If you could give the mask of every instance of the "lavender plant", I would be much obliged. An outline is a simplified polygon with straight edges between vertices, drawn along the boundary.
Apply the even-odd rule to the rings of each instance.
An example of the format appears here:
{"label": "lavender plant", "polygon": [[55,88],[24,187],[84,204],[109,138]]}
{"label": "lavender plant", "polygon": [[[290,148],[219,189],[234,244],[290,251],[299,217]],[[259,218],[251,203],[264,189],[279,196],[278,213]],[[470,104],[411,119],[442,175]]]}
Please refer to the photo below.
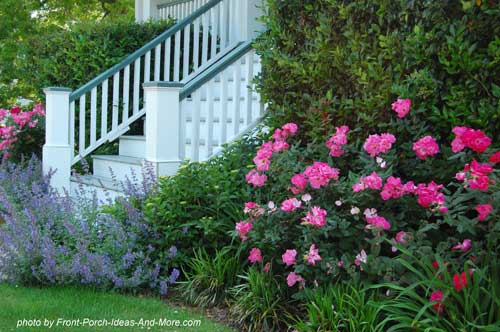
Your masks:
{"label": "lavender plant", "polygon": [[42,177],[41,164],[37,159],[34,158],[18,165],[7,162],[0,164],[0,218],[4,220],[4,224],[0,225],[0,275],[10,281],[30,285],[65,284],[81,284],[126,290],[151,289],[166,295],[169,285],[175,283],[180,271],[171,268],[167,261],[161,265],[152,261],[152,255],[157,249],[148,243],[159,236],[144,221],[142,212],[136,207],[154,191],[155,181],[149,169],[145,168],[142,183],[130,180],[124,184],[125,196],[113,202],[113,208],[102,208],[96,198],[73,200],[67,195],[60,195],[49,186],[50,175]]}

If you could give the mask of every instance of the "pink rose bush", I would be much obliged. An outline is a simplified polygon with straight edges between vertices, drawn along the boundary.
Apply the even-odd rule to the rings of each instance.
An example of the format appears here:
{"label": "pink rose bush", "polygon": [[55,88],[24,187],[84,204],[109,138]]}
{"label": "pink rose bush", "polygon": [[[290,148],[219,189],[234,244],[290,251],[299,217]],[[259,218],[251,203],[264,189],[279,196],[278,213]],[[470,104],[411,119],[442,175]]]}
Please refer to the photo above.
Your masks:
{"label": "pink rose bush", "polygon": [[[270,141],[265,142],[256,152],[254,166],[245,177],[254,191],[255,202],[247,202],[243,209],[246,219],[236,222],[235,233],[250,253],[248,260],[268,273],[272,273],[289,287],[300,289],[312,284],[319,285],[340,278],[362,278],[398,281],[403,267],[394,258],[408,252],[427,258],[429,248],[436,250],[451,264],[460,265],[464,260],[483,255],[486,245],[483,236],[489,232],[488,239],[498,246],[500,227],[491,228],[496,222],[496,208],[500,200],[499,195],[490,196],[499,189],[496,164],[500,162],[500,151],[489,151],[493,141],[481,130],[456,126],[452,131],[453,141],[439,140],[431,133],[413,126],[415,122],[407,118],[412,106],[412,100],[399,99],[391,105],[398,119],[392,127],[386,125],[382,133],[357,133],[345,125],[333,126],[322,144],[313,144],[297,148],[293,140],[300,128],[291,122],[275,130]],[[444,310],[443,294],[436,290],[429,299],[438,313]],[[356,133],[358,139],[350,139]]]}
{"label": "pink rose bush", "polygon": [[[10,110],[0,109],[0,154],[3,159],[9,159],[13,153],[13,149],[16,143],[21,144],[20,149],[25,144],[24,140],[27,139],[33,140],[36,138],[29,136],[39,125],[44,120],[45,112],[42,104],[38,104],[31,111],[25,111],[18,107],[12,107]],[[41,146],[42,141],[37,144]],[[24,152],[28,151],[19,151]]]}

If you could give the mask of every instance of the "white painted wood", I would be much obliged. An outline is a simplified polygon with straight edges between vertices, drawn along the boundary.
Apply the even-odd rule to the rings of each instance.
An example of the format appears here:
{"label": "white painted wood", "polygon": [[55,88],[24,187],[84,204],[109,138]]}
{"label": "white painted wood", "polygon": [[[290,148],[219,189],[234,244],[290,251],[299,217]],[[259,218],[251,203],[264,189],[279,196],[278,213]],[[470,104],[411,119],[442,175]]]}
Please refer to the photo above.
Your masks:
{"label": "white painted wood", "polygon": [[193,126],[191,136],[191,141],[193,146],[193,150],[192,157],[193,161],[199,161],[200,158],[199,153],[200,131],[200,109],[202,89],[200,88],[199,90],[193,93],[192,98],[194,102],[193,121]]}
{"label": "white painted wood", "polygon": [[160,79],[161,60],[161,44],[159,44],[155,49],[155,54],[154,73],[154,81],[159,81]]}
{"label": "white painted wood", "polygon": [[43,173],[48,174],[55,171],[50,180],[51,185],[62,194],[70,188],[70,181],[71,161],[73,152],[73,148],[70,144],[70,105],[69,100],[71,89],[62,89],[50,88],[44,90],[46,97],[46,121],[45,144],[43,148],[43,159],[42,163]]}
{"label": "white painted wood", "polygon": [[91,91],[91,113],[90,122],[91,120],[90,126],[91,124],[90,131],[90,145],[94,145],[96,141],[97,133],[97,88],[93,88]]}
{"label": "white painted wood", "polygon": [[180,113],[180,103],[179,94],[181,89],[181,85],[168,85],[156,82],[153,82],[147,85],[144,85],[146,114],[146,135],[145,133],[146,144],[145,159],[154,165],[156,174],[161,175],[166,175],[169,173],[175,172],[180,164]]}
{"label": "white painted wood", "polygon": [[194,70],[197,70],[199,66],[199,55],[200,35],[200,19],[198,18],[196,19],[195,19],[193,23],[194,27],[193,42],[193,66]]}
{"label": "white painted wood", "polygon": [[113,80],[113,97],[112,118],[112,130],[114,131],[116,130],[118,126],[119,106],[119,96],[120,76],[120,72],[118,72],[114,75]]}
{"label": "white painted wood", "polygon": [[227,100],[227,86],[226,71],[222,71],[220,75],[220,83],[221,81],[220,88],[221,96],[220,100],[222,101],[221,104],[221,114],[222,124],[220,136],[220,141],[224,143],[227,139],[227,129],[228,109],[228,105],[225,101]]}
{"label": "white painted wood", "polygon": [[214,99],[213,95],[214,89],[214,78],[208,82],[207,91],[208,114],[207,117],[207,152],[206,157],[209,157],[213,151],[213,147],[212,143],[214,139]]}
{"label": "white painted wood", "polygon": [[145,136],[127,136],[125,135],[120,137],[119,142],[119,155],[145,159]]}
{"label": "white painted wood", "polygon": [[220,9],[220,27],[221,31],[220,38],[220,43],[221,49],[224,49],[227,45],[227,22],[228,4],[228,0],[224,0],[221,2]]}
{"label": "white painted wood", "polygon": [[69,130],[69,135],[70,140],[69,145],[72,149],[71,156],[74,157],[75,143],[75,138],[76,134],[75,129],[75,120],[76,122],[75,115],[76,117],[75,110],[75,103],[74,101],[70,103],[70,111]]}
{"label": "white painted wood", "polygon": [[164,60],[165,64],[164,69],[164,81],[170,81],[171,61],[171,38],[168,38],[165,42],[165,49]]}
{"label": "white painted wood", "polygon": [[107,79],[103,81],[101,88],[101,94],[102,92],[101,101],[101,133],[100,138],[104,138],[106,135],[108,131],[107,126],[108,128],[108,79]]}
{"label": "white painted wood", "polygon": [[149,82],[151,79],[151,71],[150,73],[151,67],[151,51],[148,51],[145,55],[145,63],[144,68],[145,66],[144,73],[144,78],[143,82]]}
{"label": "white painted wood", "polygon": [[184,29],[184,37],[183,58],[183,74],[182,79],[186,78],[189,74],[189,68],[190,62],[189,64],[190,54],[190,25],[187,25]]}
{"label": "white painted wood", "polygon": [[86,137],[86,96],[85,94],[80,97],[79,114],[79,152],[81,152],[85,150]]}
{"label": "white painted wood", "polygon": [[211,9],[211,58],[213,59],[215,56],[217,52],[218,40],[219,33],[218,31],[219,27],[218,22],[219,24],[219,14],[220,10],[219,9],[220,5],[218,5]]}
{"label": "white painted wood", "polygon": [[251,124],[253,119],[252,106],[252,98],[253,96],[251,80],[253,79],[254,75],[253,76],[254,64],[253,57],[254,51],[252,50],[246,54],[246,85],[247,83],[245,96],[246,102],[246,125]]}
{"label": "white painted wood", "polygon": [[122,122],[125,122],[129,117],[129,104],[130,82],[130,67],[129,65],[125,67],[124,71],[123,88],[123,92],[122,96],[123,100],[122,119]]}
{"label": "white painted wood", "polygon": [[180,59],[181,39],[181,33],[179,30],[175,35],[174,59],[174,81],[179,81],[180,77]]}
{"label": "white painted wood", "polygon": [[202,61],[202,65],[206,63],[208,60],[208,42],[209,22],[210,12],[208,12],[202,15]]}
{"label": "white painted wood", "polygon": [[[240,108],[241,86],[241,65],[238,63],[233,64],[233,86],[234,88],[233,97],[237,102],[233,103],[234,110],[234,115],[233,119],[240,119]],[[239,121],[233,121],[233,136],[235,136],[239,133],[239,129],[240,123]]]}
{"label": "white painted wood", "polygon": [[134,73],[133,94],[133,114],[136,114],[139,110],[140,97],[141,69],[141,57],[139,57],[134,63]]}
{"label": "white painted wood", "polygon": [[109,155],[93,155],[93,175],[102,178],[111,179],[115,177],[123,182],[127,177],[131,180],[135,173],[136,178],[140,179],[143,165],[143,161],[139,158]]}

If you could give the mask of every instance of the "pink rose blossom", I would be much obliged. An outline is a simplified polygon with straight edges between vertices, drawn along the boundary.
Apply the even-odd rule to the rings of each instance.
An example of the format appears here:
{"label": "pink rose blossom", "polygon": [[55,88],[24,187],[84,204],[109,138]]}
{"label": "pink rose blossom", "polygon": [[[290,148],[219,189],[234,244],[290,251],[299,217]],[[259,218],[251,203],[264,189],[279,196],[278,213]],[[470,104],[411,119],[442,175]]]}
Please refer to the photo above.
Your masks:
{"label": "pink rose blossom", "polygon": [[392,176],[390,176],[386,181],[382,190],[380,194],[383,200],[396,199],[397,199],[401,197],[405,194],[405,191],[400,178],[396,178]]}
{"label": "pink rose blossom", "polygon": [[260,187],[264,186],[264,185],[267,180],[267,175],[263,174],[262,175],[256,170],[254,169],[247,173],[246,178],[247,183],[251,184],[255,187]]}
{"label": "pink rose blossom", "polygon": [[396,242],[402,244],[407,244],[408,242],[408,234],[406,232],[402,231],[401,231],[397,233],[395,239]]}
{"label": "pink rose blossom", "polygon": [[321,162],[314,162],[313,165],[307,167],[305,171],[304,170],[304,175],[308,180],[312,188],[318,189],[324,186],[328,185],[329,181],[333,179],[333,180],[337,180],[339,176],[339,172],[336,168],[331,168],[327,163]]}
{"label": "pink rose blossom", "polygon": [[294,123],[288,123],[282,126],[283,132],[287,134],[288,135],[295,135],[298,131],[298,125]]}
{"label": "pink rose blossom", "polygon": [[339,261],[337,264],[338,267],[340,268],[344,266],[344,262],[343,261]]}
{"label": "pink rose blossom", "polygon": [[493,209],[492,205],[488,203],[489,204],[478,204],[475,208],[479,215],[478,214],[478,219],[479,221],[483,221],[486,220],[486,219],[492,211]]}
{"label": "pink rose blossom", "polygon": [[452,131],[456,136],[452,143],[452,151],[455,153],[462,151],[466,147],[468,147],[475,151],[480,153],[484,152],[488,148],[491,143],[491,139],[485,135],[485,133],[480,130],[477,130],[465,127],[454,127]]}
{"label": "pink rose blossom", "polygon": [[270,163],[271,164],[269,159],[262,159],[257,156],[253,159],[253,161],[256,166],[258,171],[268,171],[270,167]]}
{"label": "pink rose blossom", "polygon": [[311,210],[307,212],[306,217],[303,219],[306,224],[310,224],[317,227],[322,227],[326,224],[326,220],[327,212],[323,209],[317,206],[313,206]]}
{"label": "pink rose blossom", "polygon": [[261,262],[263,258],[262,257],[261,250],[257,248],[252,248],[250,251],[250,253],[248,259],[251,263],[254,263]]}
{"label": "pink rose blossom", "polygon": [[282,256],[282,261],[288,266],[294,265],[296,260],[297,252],[295,249],[289,249],[285,251],[285,252]]}
{"label": "pink rose blossom", "polygon": [[489,162],[493,163],[497,164],[495,163],[500,163],[500,151],[497,152],[490,156],[489,161]]}
{"label": "pink rose blossom", "polygon": [[290,272],[287,278],[287,284],[289,287],[293,287],[297,282],[301,283],[303,285],[305,281],[304,280],[302,277],[294,272]]}
{"label": "pink rose blossom", "polygon": [[422,207],[427,208],[433,206],[442,207],[445,203],[445,198],[444,194],[439,191],[445,186],[439,185],[432,181],[428,184],[417,184],[416,194],[418,197],[417,201]]}
{"label": "pink rose blossom", "polygon": [[391,225],[384,217],[379,216],[375,216],[373,217],[366,217],[366,220],[368,224],[365,228],[368,229],[374,229],[372,228],[386,230],[390,229]]}
{"label": "pink rose blossom", "polygon": [[271,265],[268,261],[264,266],[263,268],[263,272],[266,273],[268,273],[271,267]]}
{"label": "pink rose blossom", "polygon": [[282,202],[281,209],[282,211],[291,212],[301,207],[302,204],[301,201],[296,198],[291,198]]}
{"label": "pink rose blossom", "polygon": [[287,142],[283,141],[275,141],[273,144],[273,151],[276,152],[280,152],[288,149],[289,148],[289,144]]}
{"label": "pink rose blossom", "polygon": [[432,136],[425,136],[413,144],[413,149],[419,159],[424,160],[428,157],[433,156],[439,153],[439,146],[436,141]]}
{"label": "pink rose blossom", "polygon": [[296,174],[291,178],[291,182],[293,185],[294,186],[289,189],[295,194],[297,194],[303,191],[306,187],[308,182],[306,177],[302,174]]}
{"label": "pink rose blossom", "polygon": [[367,139],[364,144],[364,148],[367,153],[372,157],[374,157],[379,154],[388,152],[392,148],[392,144],[396,142],[396,138],[391,133],[385,133],[380,135],[376,134],[374,135],[370,135]]}
{"label": "pink rose blossom", "polygon": [[330,155],[334,157],[340,157],[344,152],[342,148],[343,145],[347,144],[347,134],[349,130],[349,126],[342,126],[340,127],[336,127],[336,133],[334,134],[327,140],[326,145],[330,150]]}
{"label": "pink rose blossom", "polygon": [[353,185],[353,188],[352,186],[354,192],[358,192],[369,188],[370,189],[378,190],[382,188],[383,179],[375,172],[374,172],[369,175],[365,177],[360,177],[360,182]]}
{"label": "pink rose blossom", "polygon": [[463,252],[467,252],[472,246],[471,240],[469,239],[465,239],[462,243],[458,243],[458,244],[452,247],[452,250],[460,250]]}
{"label": "pink rose blossom", "polygon": [[272,157],[273,153],[273,142],[266,142],[261,145],[260,149],[258,149],[256,154],[258,158],[263,159],[269,159]]}
{"label": "pink rose blossom", "polygon": [[253,225],[252,223],[243,221],[241,221],[237,223],[235,228],[239,235],[242,241],[246,241],[248,232],[252,229]]}
{"label": "pink rose blossom", "polygon": [[397,113],[399,118],[403,118],[409,113],[412,102],[410,99],[398,99],[390,106],[392,106],[392,110],[393,110]]}
{"label": "pink rose blossom", "polygon": [[317,261],[321,261],[321,258],[319,254],[319,251],[315,244],[313,244],[310,246],[309,253],[304,257],[310,265],[315,265]]}

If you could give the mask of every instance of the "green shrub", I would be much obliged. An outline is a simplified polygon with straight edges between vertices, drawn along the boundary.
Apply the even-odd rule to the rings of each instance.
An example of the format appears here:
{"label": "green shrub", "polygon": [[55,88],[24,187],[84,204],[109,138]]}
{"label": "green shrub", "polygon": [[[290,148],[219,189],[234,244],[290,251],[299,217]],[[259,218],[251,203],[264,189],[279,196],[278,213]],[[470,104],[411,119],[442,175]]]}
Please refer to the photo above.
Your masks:
{"label": "green shrub", "polygon": [[19,61],[16,65],[15,77],[2,77],[3,81],[18,80],[12,93],[16,93],[15,98],[20,92],[25,97],[40,100],[44,99],[43,88],[50,86],[62,86],[76,89],[120,61],[125,57],[138,49],[171,26],[173,22],[160,21],[150,22],[142,24],[124,20],[109,22],[105,21],[88,23],[79,23],[66,28],[46,28],[19,45],[18,55]]}
{"label": "green shrub", "polygon": [[144,206],[144,213],[151,227],[161,234],[161,238],[150,240],[159,250],[158,262],[161,263],[165,258],[162,253],[168,253],[170,246],[177,246],[178,252],[177,261],[181,267],[192,257],[193,248],[204,248],[210,256],[216,251],[232,243],[232,238],[229,233],[234,227],[234,221],[239,219],[242,215],[242,205],[250,197],[250,189],[245,184],[244,176],[247,165],[251,163],[253,153],[261,138],[248,136],[228,147],[218,156],[205,162],[197,163],[184,163],[175,176],[161,178],[159,186],[159,194],[147,200]]}
{"label": "green shrub", "polygon": [[370,332],[374,331],[378,321],[380,309],[370,304],[375,298],[375,293],[353,284],[337,284],[326,289],[320,288],[306,290],[303,301],[308,316],[305,320],[300,317],[295,319],[297,323],[293,325],[295,329],[302,332],[331,331],[354,332]]}
{"label": "green shrub", "polygon": [[226,298],[226,292],[236,284],[237,275],[241,268],[240,262],[237,255],[228,248],[223,249],[215,252],[214,256],[209,256],[204,249],[199,249],[195,251],[194,256],[187,264],[185,271],[185,277],[187,281],[180,283],[180,287],[184,300],[189,303],[205,307],[209,307],[222,304]]}
{"label": "green shrub", "polygon": [[241,276],[243,282],[229,291],[234,298],[229,309],[235,323],[243,327],[245,331],[254,332],[263,332],[282,331],[287,324],[286,319],[288,303],[283,289],[272,274],[259,271],[251,267],[245,275]]}
{"label": "green shrub", "polygon": [[389,104],[397,97],[409,98],[418,103],[422,118],[429,119],[436,134],[448,135],[454,125],[465,125],[484,129],[497,140],[500,136],[500,3],[496,1],[435,1],[383,0],[379,1],[315,0],[266,0],[265,22],[268,29],[256,44],[264,67],[260,88],[264,101],[268,103],[273,125],[277,127],[286,122],[296,122],[304,128],[303,136],[324,140],[330,125],[340,123],[368,131],[384,125],[390,118]]}

